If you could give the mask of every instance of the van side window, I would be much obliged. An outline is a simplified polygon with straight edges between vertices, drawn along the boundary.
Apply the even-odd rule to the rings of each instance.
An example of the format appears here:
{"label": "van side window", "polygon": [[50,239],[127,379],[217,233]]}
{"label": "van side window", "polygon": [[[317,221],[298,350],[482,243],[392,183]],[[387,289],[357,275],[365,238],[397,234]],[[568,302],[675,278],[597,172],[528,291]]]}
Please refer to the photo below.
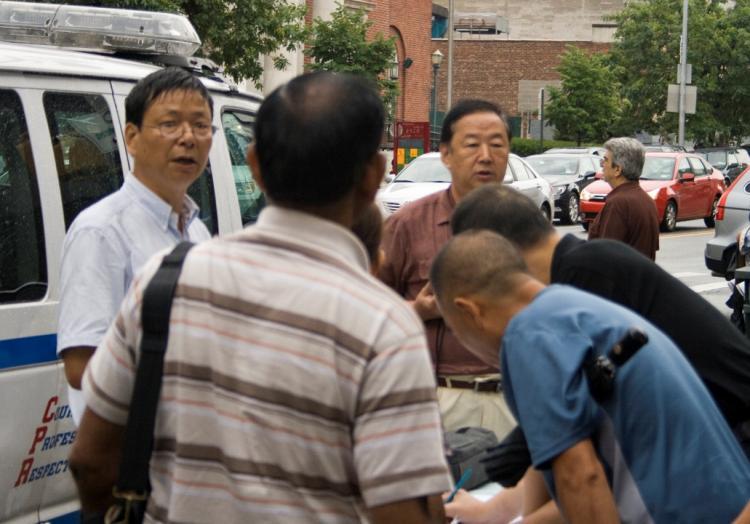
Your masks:
{"label": "van side window", "polygon": [[212,235],[218,235],[218,220],[214,187],[210,162],[208,162],[204,171],[200,176],[188,189],[187,193],[196,203],[200,209],[199,217]]}
{"label": "van side window", "polygon": [[46,92],[42,97],[54,151],[63,207],[66,230],[80,211],[118,189],[123,184],[123,173],[112,118],[105,99],[99,95]]}
{"label": "van side window", "polygon": [[41,207],[32,150],[20,99],[14,91],[0,90],[0,177],[0,304],[41,300],[47,293],[47,268]]}
{"label": "van side window", "polygon": [[225,110],[222,115],[222,125],[228,147],[232,165],[232,169],[243,225],[247,225],[255,222],[260,212],[265,206],[265,197],[253,179],[246,161],[246,149],[253,139],[252,125],[255,118],[251,114],[233,110]]}

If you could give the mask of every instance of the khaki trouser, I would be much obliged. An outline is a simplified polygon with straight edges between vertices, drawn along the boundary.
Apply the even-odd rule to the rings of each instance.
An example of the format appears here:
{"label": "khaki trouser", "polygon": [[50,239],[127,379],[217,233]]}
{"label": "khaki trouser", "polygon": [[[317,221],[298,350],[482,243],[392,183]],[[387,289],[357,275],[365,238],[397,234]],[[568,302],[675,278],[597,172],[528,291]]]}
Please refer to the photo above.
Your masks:
{"label": "khaki trouser", "polygon": [[497,392],[478,392],[467,389],[437,387],[437,396],[445,430],[453,430],[467,426],[479,426],[494,431],[501,441],[517,424],[506,403],[502,394]]}

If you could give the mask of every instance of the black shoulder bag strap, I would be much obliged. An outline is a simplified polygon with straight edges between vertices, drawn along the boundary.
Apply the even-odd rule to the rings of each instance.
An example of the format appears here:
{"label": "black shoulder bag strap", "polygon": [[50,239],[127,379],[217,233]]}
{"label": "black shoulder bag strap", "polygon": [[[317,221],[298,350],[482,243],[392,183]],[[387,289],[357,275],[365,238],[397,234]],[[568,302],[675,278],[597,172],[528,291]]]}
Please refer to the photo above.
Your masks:
{"label": "black shoulder bag strap", "polygon": [[143,334],[140,346],[141,350],[125,432],[118,480],[114,493],[117,503],[107,514],[107,522],[142,522],[150,489],[149,480],[149,464],[153,446],[154,424],[161,387],[164,357],[168,341],[170,313],[174,294],[185,257],[194,244],[189,242],[180,242],[163,260],[159,268],[147,286],[143,295],[141,321]]}

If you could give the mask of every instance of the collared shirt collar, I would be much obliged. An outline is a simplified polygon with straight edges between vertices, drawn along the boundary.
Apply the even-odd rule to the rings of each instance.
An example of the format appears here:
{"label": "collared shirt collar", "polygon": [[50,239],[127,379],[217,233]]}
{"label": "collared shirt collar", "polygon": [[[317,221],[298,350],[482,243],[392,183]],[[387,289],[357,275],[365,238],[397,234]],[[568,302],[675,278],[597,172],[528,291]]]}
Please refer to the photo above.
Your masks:
{"label": "collared shirt collar", "polygon": [[456,205],[451,189],[450,185],[438,198],[435,211],[436,225],[442,225],[449,224]]}
{"label": "collared shirt collar", "polygon": [[[127,174],[123,185],[124,189],[132,195],[137,202],[141,203],[149,214],[154,218],[164,231],[169,231],[181,238],[187,238],[187,232],[191,223],[199,214],[199,209],[196,203],[187,195],[184,196],[183,203],[183,207],[179,216],[168,203],[163,200],[133,175]],[[181,214],[183,222],[183,232],[181,233],[178,226]]]}
{"label": "collared shirt collar", "polygon": [[261,230],[269,230],[284,237],[288,241],[303,245],[308,249],[318,251],[330,256],[343,259],[346,263],[360,267],[365,271],[369,270],[369,260],[363,245],[351,231],[332,221],[315,216],[311,214],[274,205],[269,205],[261,211],[255,226]]}

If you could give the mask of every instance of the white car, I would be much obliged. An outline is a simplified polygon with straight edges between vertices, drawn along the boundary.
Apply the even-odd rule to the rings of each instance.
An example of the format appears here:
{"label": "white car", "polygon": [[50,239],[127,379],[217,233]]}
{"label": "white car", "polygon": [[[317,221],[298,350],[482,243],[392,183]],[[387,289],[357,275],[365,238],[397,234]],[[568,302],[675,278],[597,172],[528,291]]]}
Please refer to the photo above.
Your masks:
{"label": "white car", "polygon": [[[451,181],[450,173],[440,158],[440,154],[436,152],[421,155],[410,163],[384,188],[379,191],[377,199],[385,216],[390,215],[404,205],[428,195],[447,188]],[[543,178],[527,163],[517,155],[510,153],[508,163],[508,167],[503,181],[529,197],[537,204],[542,212],[551,220],[554,201],[550,184]]]}

